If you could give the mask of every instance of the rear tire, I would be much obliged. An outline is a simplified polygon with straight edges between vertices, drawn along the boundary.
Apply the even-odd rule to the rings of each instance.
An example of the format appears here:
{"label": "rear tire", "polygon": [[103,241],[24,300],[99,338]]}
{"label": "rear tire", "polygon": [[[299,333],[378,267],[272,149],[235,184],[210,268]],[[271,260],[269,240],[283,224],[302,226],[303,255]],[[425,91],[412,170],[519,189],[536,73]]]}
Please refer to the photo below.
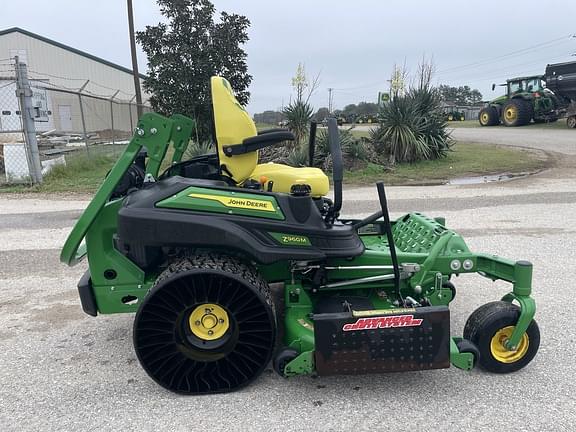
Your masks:
{"label": "rear tire", "polygon": [[576,116],[572,116],[567,118],[567,124],[568,128],[576,128]]}
{"label": "rear tire", "polygon": [[498,115],[497,108],[490,106],[482,109],[479,113],[479,122],[481,126],[494,126],[499,124],[500,122]]}
{"label": "rear tire", "polygon": [[538,350],[540,342],[540,334],[537,322],[533,319],[515,351],[508,351],[503,344],[510,335],[519,318],[520,310],[518,306],[507,302],[497,301],[485,304],[472,313],[465,325],[463,336],[477,347],[480,353],[479,364],[485,370],[496,373],[508,373],[516,371],[526,366],[535,356]]}
{"label": "rear tire", "polygon": [[160,385],[173,392],[185,394],[203,394],[233,391],[246,385],[259,376],[270,361],[274,347],[276,328],[275,314],[268,285],[258,274],[254,268],[232,257],[213,253],[201,253],[181,258],[174,262],[161,274],[141,305],[135,317],[133,338],[136,354],[144,370]]}
{"label": "rear tire", "polygon": [[526,125],[530,122],[533,116],[531,104],[523,99],[512,99],[503,106],[502,113],[502,121],[505,126],[513,127]]}

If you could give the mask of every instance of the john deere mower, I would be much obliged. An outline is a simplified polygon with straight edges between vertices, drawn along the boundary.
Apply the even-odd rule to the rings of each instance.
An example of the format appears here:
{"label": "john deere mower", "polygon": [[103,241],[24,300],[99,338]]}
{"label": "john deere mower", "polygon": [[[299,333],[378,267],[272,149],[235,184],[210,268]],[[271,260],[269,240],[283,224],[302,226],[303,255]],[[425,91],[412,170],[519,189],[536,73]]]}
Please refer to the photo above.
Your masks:
{"label": "john deere mower", "polygon": [[[525,367],[536,355],[540,339],[531,292],[532,265],[526,261],[516,261],[470,251],[461,236],[447,228],[443,218],[431,218],[415,211],[390,221],[383,183],[376,184],[381,210],[361,220],[341,218],[342,194],[342,159],[336,120],[328,121],[329,144],[333,166],[333,199],[328,198],[329,178],[313,166],[296,168],[274,163],[258,164],[258,150],[295,139],[287,130],[257,131],[253,122],[235,98],[227,80],[213,76],[211,86],[217,153],[181,160],[194,128],[193,120],[177,114],[169,118],[149,112],[140,118],[135,134],[72,231],[62,251],[61,260],[72,266],[87,255],[89,268],[77,285],[83,309],[89,315],[136,312],[132,339],[138,359],[149,376],[164,388],[182,394],[202,394],[233,391],[251,383],[270,363],[280,376],[352,374],[423,370],[455,367],[470,371],[476,364],[493,373],[509,373]],[[452,337],[449,306],[457,292],[451,277],[473,272],[493,280],[509,281],[512,290],[499,300],[482,305],[469,318],[461,336]],[[310,132],[310,162],[314,159],[315,123]],[[168,168],[158,174],[170,146],[173,150]]]}

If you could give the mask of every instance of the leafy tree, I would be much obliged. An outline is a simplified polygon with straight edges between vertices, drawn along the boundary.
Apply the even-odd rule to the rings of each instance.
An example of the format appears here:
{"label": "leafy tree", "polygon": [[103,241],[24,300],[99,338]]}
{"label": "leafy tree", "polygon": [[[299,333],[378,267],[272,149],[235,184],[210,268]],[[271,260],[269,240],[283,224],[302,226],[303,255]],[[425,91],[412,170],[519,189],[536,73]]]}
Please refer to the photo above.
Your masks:
{"label": "leafy tree", "polygon": [[322,107],[318,109],[318,110],[315,115],[314,113],[314,118],[317,122],[321,122],[323,121],[327,118],[330,117],[330,112],[328,108],[326,107]]}
{"label": "leafy tree", "polygon": [[347,121],[352,122],[356,121],[360,119],[366,119],[366,117],[372,117],[377,115],[379,109],[378,104],[369,102],[361,102],[357,104],[350,104],[345,106],[342,112],[343,117],[346,118]]}
{"label": "leafy tree", "polygon": [[476,89],[472,89],[468,86],[453,87],[448,85],[440,85],[438,88],[442,98],[444,101],[453,103],[457,105],[473,105],[478,103],[482,101],[482,94]]}
{"label": "leafy tree", "polygon": [[375,103],[365,102],[361,102],[357,105],[356,114],[359,115],[372,115],[377,113],[378,111],[378,105]]}
{"label": "leafy tree", "polygon": [[342,111],[342,114],[346,116],[348,116],[355,115],[357,112],[357,106],[354,104],[347,104]]}
{"label": "leafy tree", "polygon": [[282,112],[276,111],[268,110],[261,113],[256,113],[253,117],[255,122],[258,123],[269,124],[276,125],[281,122],[286,118]]}
{"label": "leafy tree", "polygon": [[137,32],[136,36],[148,58],[148,77],[144,79],[144,88],[151,94],[150,101],[154,109],[162,114],[182,113],[195,119],[197,123],[197,141],[203,140],[211,136],[211,111],[210,76],[220,75],[228,79],[236,93],[236,97],[241,104],[247,104],[250,94],[248,89],[253,77],[247,73],[246,53],[242,47],[249,39],[247,33],[250,23],[245,16],[223,12],[215,19],[216,7],[208,0],[158,0],[160,10],[166,21],[153,26],[147,26],[144,31]]}

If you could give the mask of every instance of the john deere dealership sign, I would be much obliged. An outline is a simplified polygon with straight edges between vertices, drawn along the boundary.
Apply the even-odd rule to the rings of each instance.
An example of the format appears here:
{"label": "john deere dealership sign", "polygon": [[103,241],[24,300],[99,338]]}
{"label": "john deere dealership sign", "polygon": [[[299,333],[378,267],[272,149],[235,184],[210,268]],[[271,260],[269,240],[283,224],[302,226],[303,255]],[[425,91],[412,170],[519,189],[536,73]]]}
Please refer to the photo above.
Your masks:
{"label": "john deere dealership sign", "polygon": [[390,96],[389,92],[379,92],[378,95],[378,105],[381,106],[390,101]]}

